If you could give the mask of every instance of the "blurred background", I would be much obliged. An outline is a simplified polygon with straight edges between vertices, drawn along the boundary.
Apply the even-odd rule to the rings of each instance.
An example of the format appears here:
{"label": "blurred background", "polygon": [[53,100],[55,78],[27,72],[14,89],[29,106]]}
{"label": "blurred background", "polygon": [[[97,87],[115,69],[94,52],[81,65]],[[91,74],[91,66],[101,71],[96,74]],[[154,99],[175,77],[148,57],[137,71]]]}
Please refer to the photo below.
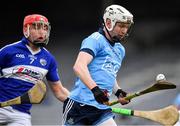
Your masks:
{"label": "blurred background", "polygon": [[[130,36],[127,43],[123,43],[126,49],[126,55],[117,79],[123,89],[130,93],[141,90],[151,85],[155,80],[157,74],[161,73],[165,74],[167,80],[177,84],[177,89],[160,91],[149,94],[133,99],[130,104],[124,106],[116,105],[116,107],[128,108],[138,110],[153,110],[162,108],[172,104],[176,96],[180,91],[180,85],[179,81],[180,75],[180,22],[180,7],[179,9],[180,1],[175,0],[159,2],[154,0],[149,1],[131,0],[79,0],[73,1],[68,0],[64,1],[54,0],[31,0],[29,1],[21,0],[15,1],[4,1],[0,8],[1,17],[0,22],[0,41],[1,47],[7,44],[20,40],[23,36],[22,27],[24,16],[34,13],[38,13],[46,16],[49,20],[51,24],[51,32],[50,41],[47,47],[50,51],[57,59],[61,80],[64,86],[70,90],[72,89],[75,78],[72,68],[79,50],[82,40],[95,31],[101,26],[101,20],[104,8],[111,4],[118,4],[123,6],[131,12],[134,16],[134,25]],[[32,111],[32,121],[33,125],[61,125],[62,115],[62,108],[63,104],[57,100],[49,89],[44,101],[39,105],[34,105]],[[136,117],[119,116],[117,115],[115,119],[118,125],[158,125],[157,123],[144,119]],[[112,100],[116,99],[113,95]]]}

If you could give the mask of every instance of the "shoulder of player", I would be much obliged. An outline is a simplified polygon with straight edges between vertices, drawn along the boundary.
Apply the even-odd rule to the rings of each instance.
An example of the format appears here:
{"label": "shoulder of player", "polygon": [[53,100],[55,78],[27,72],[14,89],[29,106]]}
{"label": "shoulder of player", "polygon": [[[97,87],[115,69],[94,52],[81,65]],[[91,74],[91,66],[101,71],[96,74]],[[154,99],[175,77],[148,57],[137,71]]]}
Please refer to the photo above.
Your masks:
{"label": "shoulder of player", "polygon": [[87,39],[99,40],[103,38],[103,35],[98,32],[95,32],[91,34]]}
{"label": "shoulder of player", "polygon": [[0,49],[0,51],[3,50],[12,50],[10,49],[18,47],[21,43],[21,41],[19,41],[9,44],[6,45]]}

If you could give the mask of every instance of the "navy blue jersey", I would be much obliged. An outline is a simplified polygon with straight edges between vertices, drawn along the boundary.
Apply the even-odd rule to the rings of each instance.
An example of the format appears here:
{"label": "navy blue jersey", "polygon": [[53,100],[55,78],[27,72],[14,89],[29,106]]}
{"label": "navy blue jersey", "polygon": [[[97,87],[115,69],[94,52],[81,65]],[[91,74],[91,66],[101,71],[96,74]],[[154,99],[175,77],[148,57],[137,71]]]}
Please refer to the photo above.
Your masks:
{"label": "navy blue jersey", "polygon": [[[111,45],[104,35],[98,32],[95,32],[85,39],[83,40],[80,51],[81,50],[82,51],[91,50],[86,52],[90,53],[93,57],[93,60],[88,65],[88,69],[92,78],[101,89],[105,89],[108,90],[109,94],[112,94],[112,90],[116,80],[117,73],[121,66],[122,61],[125,55],[125,49],[120,43],[116,43],[113,45]],[[97,107],[97,108],[101,109],[105,109],[109,108],[108,106],[101,104],[98,103],[95,99],[91,91],[80,79],[81,78],[77,78],[75,85],[72,91],[71,90],[70,98],[78,102]]]}
{"label": "navy blue jersey", "polygon": [[[28,41],[25,37],[23,39],[19,41],[1,48],[0,53],[0,71],[1,75],[0,80],[0,102],[1,102],[14,98],[23,94],[29,90],[34,84],[34,81],[38,79],[38,80],[42,80],[45,76],[47,80],[54,82],[59,80],[60,79],[58,75],[57,64],[54,57],[44,48],[40,48],[40,50],[36,52],[32,51],[28,45]],[[23,104],[21,105],[14,105],[12,106],[13,108],[23,112],[30,113],[29,111],[32,105],[30,104]]]}

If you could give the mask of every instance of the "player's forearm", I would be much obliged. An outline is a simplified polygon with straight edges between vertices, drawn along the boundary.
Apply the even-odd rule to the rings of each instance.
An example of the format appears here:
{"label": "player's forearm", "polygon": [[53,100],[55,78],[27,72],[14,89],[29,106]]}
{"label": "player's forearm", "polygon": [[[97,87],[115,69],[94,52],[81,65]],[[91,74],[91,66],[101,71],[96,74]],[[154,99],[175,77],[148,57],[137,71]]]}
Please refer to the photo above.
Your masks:
{"label": "player's forearm", "polygon": [[62,87],[63,88],[59,91],[54,93],[55,97],[62,102],[64,102],[67,98],[69,96],[69,92],[66,88]]}
{"label": "player's forearm", "polygon": [[63,86],[60,81],[54,82],[52,82],[48,81],[49,84],[54,94],[57,99],[63,102],[66,98],[67,100],[67,98],[69,95],[69,91],[64,87]]}
{"label": "player's forearm", "polygon": [[97,86],[94,80],[92,79],[87,66],[82,64],[75,64],[73,68],[73,69],[75,73],[87,87],[90,89],[95,88],[93,87]]}
{"label": "player's forearm", "polygon": [[113,88],[113,93],[115,94],[119,88],[120,89],[121,89],[117,82],[117,80],[116,80],[114,85]]}

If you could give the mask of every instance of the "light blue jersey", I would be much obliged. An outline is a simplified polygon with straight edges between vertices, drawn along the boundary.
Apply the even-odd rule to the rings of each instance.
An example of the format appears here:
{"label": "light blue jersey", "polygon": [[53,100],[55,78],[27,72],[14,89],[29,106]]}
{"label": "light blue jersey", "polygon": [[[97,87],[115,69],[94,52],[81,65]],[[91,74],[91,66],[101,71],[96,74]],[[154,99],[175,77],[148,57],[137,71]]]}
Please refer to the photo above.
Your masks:
{"label": "light blue jersey", "polygon": [[[106,89],[110,95],[112,94],[112,90],[116,80],[117,73],[121,66],[122,61],[125,55],[125,49],[120,43],[116,43],[112,46],[102,33],[98,32],[95,32],[85,39],[83,40],[80,51],[81,50],[82,51],[90,50],[92,57],[93,55],[93,59],[91,62],[88,66],[89,71],[92,78],[101,89]],[[109,108],[107,105],[99,104],[95,99],[92,92],[91,91],[79,78],[76,79],[74,88],[73,88],[69,97],[74,100],[81,103],[89,105],[94,106],[100,109],[105,109]]]}
{"label": "light blue jersey", "polygon": [[[25,38],[24,37],[21,41],[8,45],[0,49],[0,76],[1,74],[0,81],[0,102],[6,101],[15,97],[20,96],[29,90],[34,84],[33,84],[35,80],[42,80],[45,76],[47,80],[54,82],[59,80],[59,78],[57,68],[57,64],[53,56],[45,48],[41,48],[38,52],[34,52],[27,46],[28,42],[29,41]],[[24,104],[20,105],[13,105],[12,107],[22,112],[29,113],[29,111],[32,105],[30,104]]]}
{"label": "light blue jersey", "polygon": [[180,92],[176,97],[174,101],[174,105],[178,106],[178,109],[180,109]]}

